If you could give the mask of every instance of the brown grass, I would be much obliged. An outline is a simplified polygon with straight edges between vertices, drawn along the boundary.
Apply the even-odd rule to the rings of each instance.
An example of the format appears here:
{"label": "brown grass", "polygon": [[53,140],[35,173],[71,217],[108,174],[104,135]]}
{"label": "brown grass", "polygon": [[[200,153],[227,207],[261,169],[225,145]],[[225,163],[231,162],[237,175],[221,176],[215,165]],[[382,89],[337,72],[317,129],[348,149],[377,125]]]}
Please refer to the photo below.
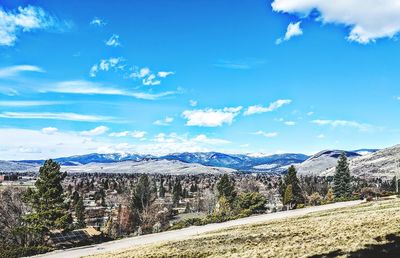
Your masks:
{"label": "brown grass", "polygon": [[362,205],[325,212],[314,213],[306,216],[237,227],[193,237],[183,241],[174,241],[142,246],[127,250],[104,254],[95,257],[112,257],[116,258],[135,257],[308,257],[313,255],[324,254],[337,251],[340,257],[346,257],[348,253],[363,249],[366,245],[377,244],[381,245],[386,243],[385,237],[389,234],[399,234],[400,224],[400,199],[367,203]]}

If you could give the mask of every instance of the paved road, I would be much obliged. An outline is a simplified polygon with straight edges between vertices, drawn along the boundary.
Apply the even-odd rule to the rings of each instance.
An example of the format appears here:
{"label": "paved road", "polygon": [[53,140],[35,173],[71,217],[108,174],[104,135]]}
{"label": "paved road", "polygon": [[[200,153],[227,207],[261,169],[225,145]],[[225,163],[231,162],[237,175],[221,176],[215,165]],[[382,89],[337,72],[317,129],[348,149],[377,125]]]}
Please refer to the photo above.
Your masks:
{"label": "paved road", "polygon": [[264,222],[277,219],[281,219],[304,215],[318,211],[324,211],[332,209],[353,206],[362,203],[362,201],[350,201],[348,202],[343,202],[294,210],[260,215],[214,224],[210,224],[202,226],[194,226],[178,230],[162,232],[160,233],[128,238],[89,246],[82,247],[63,250],[59,250],[45,254],[36,256],[34,257],[59,258],[76,258],[84,256],[107,252],[130,248],[141,245],[173,240],[181,240],[200,234],[235,226]]}

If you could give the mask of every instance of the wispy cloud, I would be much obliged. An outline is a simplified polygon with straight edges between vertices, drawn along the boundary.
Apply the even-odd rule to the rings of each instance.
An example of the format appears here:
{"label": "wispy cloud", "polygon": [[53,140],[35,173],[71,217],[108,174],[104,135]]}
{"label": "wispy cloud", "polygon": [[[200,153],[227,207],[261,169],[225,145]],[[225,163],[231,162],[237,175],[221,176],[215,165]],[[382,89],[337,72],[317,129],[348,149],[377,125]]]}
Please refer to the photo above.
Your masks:
{"label": "wispy cloud", "polygon": [[90,24],[95,26],[102,27],[106,25],[106,23],[103,19],[96,17],[95,17],[91,20]]}
{"label": "wispy cloud", "polygon": [[303,33],[303,32],[300,26],[301,22],[296,22],[298,23],[290,23],[287,28],[287,30],[284,37],[282,38],[278,38],[275,43],[277,44],[281,44],[283,41],[287,41],[293,37],[302,35]]}
{"label": "wispy cloud", "polygon": [[257,135],[261,135],[267,138],[273,138],[277,136],[279,134],[276,132],[265,132],[261,130],[258,131],[251,134]]}
{"label": "wispy cloud", "polygon": [[136,131],[129,131],[113,132],[109,134],[109,136],[114,137],[125,137],[130,136],[134,138],[142,139],[147,133],[148,132],[142,131],[138,131],[134,130]]}
{"label": "wispy cloud", "polygon": [[215,67],[231,69],[238,70],[247,70],[252,68],[258,65],[264,64],[266,62],[263,60],[249,59],[246,59],[242,60],[220,60],[212,65],[216,66]]}
{"label": "wispy cloud", "polygon": [[182,113],[182,116],[187,120],[186,125],[189,126],[215,127],[223,126],[221,125],[225,124],[232,124],[234,119],[240,112],[242,108],[241,106],[237,107],[228,107],[221,109],[211,109],[187,110]]}
{"label": "wispy cloud", "polygon": [[19,119],[39,119],[60,120],[73,121],[90,122],[109,121],[113,119],[112,117],[103,116],[95,115],[88,115],[73,113],[63,113],[41,112],[3,112],[1,113],[0,114],[0,118]]}
{"label": "wispy cloud", "polygon": [[26,107],[41,106],[54,105],[67,104],[67,102],[51,101],[0,101],[0,107]]}
{"label": "wispy cloud", "polygon": [[108,46],[112,46],[114,47],[119,46],[121,45],[119,41],[119,35],[114,34],[104,43]]}
{"label": "wispy cloud", "polygon": [[148,100],[156,100],[165,97],[181,93],[179,89],[175,91],[168,91],[157,93],[135,92],[129,92],[125,90],[110,87],[106,87],[98,83],[95,83],[83,80],[77,80],[75,81],[67,81],[56,83],[55,82],[55,86],[45,87],[40,90],[42,92],[53,92],[73,94],[103,95],[117,95],[135,97],[133,98]]}
{"label": "wispy cloud", "polygon": [[198,101],[194,100],[190,100],[189,102],[190,106],[195,107],[198,105]]}
{"label": "wispy cloud", "polygon": [[165,126],[169,126],[174,120],[174,118],[172,117],[167,117],[169,116],[165,117],[164,119],[154,121],[153,125],[154,123],[154,125]]}
{"label": "wispy cloud", "polygon": [[283,106],[284,105],[290,104],[292,101],[293,100],[285,99],[281,99],[274,102],[270,103],[268,107],[265,107],[261,105],[256,105],[248,107],[247,109],[244,113],[245,116],[262,113],[271,112]]}
{"label": "wispy cloud", "polygon": [[17,40],[20,33],[25,32],[36,30],[56,29],[60,29],[68,25],[66,22],[61,22],[55,17],[49,14],[43,9],[39,7],[33,6],[19,7],[15,10],[5,10],[0,5],[0,45],[9,46],[13,46]]}
{"label": "wispy cloud", "polygon": [[101,135],[105,133],[109,130],[109,128],[105,126],[99,126],[97,127],[96,127],[90,130],[86,131],[82,131],[80,134],[84,136],[97,136]]}
{"label": "wispy cloud", "polygon": [[30,65],[15,65],[17,66],[12,66],[0,68],[0,79],[3,78],[5,78],[17,76],[22,72],[43,72],[45,71],[41,68],[36,66]]}
{"label": "wispy cloud", "polygon": [[179,89],[175,91],[167,91],[159,93],[150,93],[140,92],[132,93],[129,95],[139,99],[148,100],[157,100],[162,98],[165,97],[174,95],[182,93],[181,92]]}
{"label": "wispy cloud", "polygon": [[371,125],[357,122],[356,121],[338,120],[313,120],[312,123],[323,126],[328,125],[328,126],[337,127],[348,127],[355,128],[361,131],[367,131],[373,128]]}
{"label": "wispy cloud", "polygon": [[158,77],[162,78],[166,78],[168,76],[175,74],[175,72],[167,71],[159,71],[157,74]]}
{"label": "wispy cloud", "polygon": [[94,64],[91,68],[89,73],[90,77],[96,77],[99,71],[108,71],[110,70],[119,71],[124,69],[124,65],[121,65],[121,63],[124,59],[121,57],[112,57],[108,59],[102,59],[98,64]]}

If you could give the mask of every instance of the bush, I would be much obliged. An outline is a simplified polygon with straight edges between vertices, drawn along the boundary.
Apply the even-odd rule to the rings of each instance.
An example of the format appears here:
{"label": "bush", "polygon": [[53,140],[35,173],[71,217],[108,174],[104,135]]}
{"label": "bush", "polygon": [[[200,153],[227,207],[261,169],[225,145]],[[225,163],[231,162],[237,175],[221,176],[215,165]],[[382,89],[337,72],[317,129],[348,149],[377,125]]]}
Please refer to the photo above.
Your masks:
{"label": "bush", "polygon": [[236,206],[241,210],[248,210],[252,213],[249,215],[256,213],[261,213],[265,212],[266,208],[265,206],[266,202],[266,201],[265,197],[261,194],[257,192],[249,192],[247,193],[243,193],[239,195],[236,201]]}
{"label": "bush", "polygon": [[26,247],[20,246],[1,246],[0,251],[0,258],[15,258],[22,257],[31,256],[48,252],[49,252],[55,249],[45,246],[30,246]]}

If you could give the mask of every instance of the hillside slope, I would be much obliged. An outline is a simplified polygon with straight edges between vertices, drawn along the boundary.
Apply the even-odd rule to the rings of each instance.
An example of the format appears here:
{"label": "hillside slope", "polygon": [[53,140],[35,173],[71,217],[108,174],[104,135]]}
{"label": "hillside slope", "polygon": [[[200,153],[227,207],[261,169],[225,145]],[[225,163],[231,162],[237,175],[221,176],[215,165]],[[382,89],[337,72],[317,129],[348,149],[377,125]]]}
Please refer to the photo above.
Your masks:
{"label": "hillside slope", "polygon": [[[383,178],[392,179],[395,174],[396,169],[400,172],[400,168],[396,167],[398,162],[400,161],[400,144],[395,146],[391,147],[380,150],[376,152],[361,156],[350,160],[349,165],[352,175],[366,177],[378,177]],[[323,175],[333,175],[334,172],[334,168],[331,168],[320,174]]]}
{"label": "hillside slope", "polygon": [[153,173],[177,175],[180,174],[213,174],[230,173],[235,172],[235,170],[227,168],[204,166],[199,164],[193,163],[186,163],[179,161],[157,160],[148,160],[146,161],[141,161],[137,162],[133,161],[126,161],[111,163],[91,163],[83,165],[75,166],[62,166],[61,170],[73,173],[145,173]]}
{"label": "hillside slope", "polygon": [[234,227],[212,233],[203,234],[183,240],[165,242],[157,244],[147,245],[127,250],[118,251],[101,255],[97,254],[91,257],[112,257],[117,258],[140,257],[278,257],[343,257],[347,256],[354,257],[396,257],[400,251],[400,234],[398,228],[400,221],[400,199],[368,203],[362,205],[315,213],[306,216],[272,221],[265,223]]}

